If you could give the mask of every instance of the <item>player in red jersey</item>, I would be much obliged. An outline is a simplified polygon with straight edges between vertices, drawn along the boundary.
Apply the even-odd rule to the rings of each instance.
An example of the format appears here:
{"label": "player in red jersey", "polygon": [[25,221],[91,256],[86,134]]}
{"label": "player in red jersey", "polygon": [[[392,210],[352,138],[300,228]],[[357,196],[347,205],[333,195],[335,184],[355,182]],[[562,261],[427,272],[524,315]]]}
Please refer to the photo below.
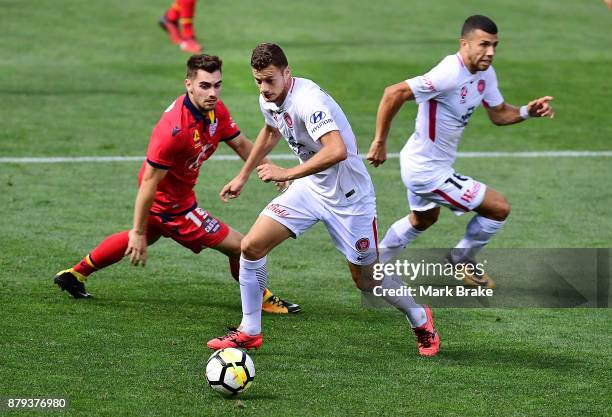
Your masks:
{"label": "player in red jersey", "polygon": [[196,39],[193,27],[193,21],[195,10],[196,0],[174,0],[173,3],[159,21],[161,28],[166,31],[172,43],[179,45],[182,50],[191,53],[199,53],[202,49],[200,45]]}
{"label": "player in red jersey", "polygon": [[[86,291],[84,284],[91,273],[115,263],[128,255],[133,265],[146,264],[147,248],[161,237],[168,237],[197,254],[208,246],[229,256],[232,275],[238,280],[239,263],[242,234],[232,229],[198,205],[194,191],[201,165],[216,151],[219,142],[226,142],[243,160],[247,160],[253,145],[239,130],[228,110],[219,98],[222,83],[221,60],[217,57],[204,54],[192,56],[187,63],[186,94],[179,97],[169,106],[153,130],[146,155],[138,177],[139,189],[135,202],[133,228],[110,236],[72,268],[60,272],[53,278],[56,284],[76,298],[88,298],[92,296]],[[263,304],[264,311],[283,314],[297,312],[301,306],[283,301],[266,289],[264,293]]]}

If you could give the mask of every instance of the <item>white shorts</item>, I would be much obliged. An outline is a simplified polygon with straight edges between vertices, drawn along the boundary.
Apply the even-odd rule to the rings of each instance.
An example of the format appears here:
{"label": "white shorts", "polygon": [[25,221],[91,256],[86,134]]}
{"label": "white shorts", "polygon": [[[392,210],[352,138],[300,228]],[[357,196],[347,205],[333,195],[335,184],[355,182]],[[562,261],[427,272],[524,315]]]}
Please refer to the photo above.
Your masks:
{"label": "white shorts", "polygon": [[324,223],[336,247],[346,258],[350,262],[357,265],[370,265],[377,260],[378,244],[376,217],[376,206],[373,197],[371,202],[363,202],[359,201],[347,206],[332,206],[326,203],[307,186],[298,180],[291,185],[286,191],[270,202],[260,214],[271,218],[284,225],[297,237],[320,221]]}
{"label": "white shorts", "polygon": [[451,174],[446,174],[442,177],[431,182],[430,191],[426,192],[416,192],[411,190],[406,183],[408,189],[407,193],[408,201],[411,210],[416,211],[426,211],[441,205],[447,207],[457,215],[462,215],[477,208],[482,202],[484,198],[486,190],[486,185],[473,179],[455,172]]}

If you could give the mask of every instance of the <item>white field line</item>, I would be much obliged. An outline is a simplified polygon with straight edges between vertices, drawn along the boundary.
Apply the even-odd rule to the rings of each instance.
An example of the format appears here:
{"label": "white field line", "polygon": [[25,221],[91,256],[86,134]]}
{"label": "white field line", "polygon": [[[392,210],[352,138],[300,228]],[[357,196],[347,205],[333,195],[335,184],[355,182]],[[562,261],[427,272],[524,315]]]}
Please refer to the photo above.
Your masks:
{"label": "white field line", "polygon": [[[612,157],[612,151],[534,151],[532,152],[458,152],[458,158],[546,158],[553,157],[570,158],[593,157]],[[15,163],[19,164],[54,163],[68,163],[91,162],[97,163],[112,162],[123,162],[140,161],[144,160],[144,156],[82,156],[78,157],[0,157],[0,164]],[[214,161],[235,161],[239,160],[238,155],[216,154],[209,160]],[[297,157],[292,154],[271,154],[269,159],[284,160],[293,160]],[[395,159],[399,158],[399,153],[388,153],[388,159]],[[365,158],[365,154],[361,154],[361,158]]]}

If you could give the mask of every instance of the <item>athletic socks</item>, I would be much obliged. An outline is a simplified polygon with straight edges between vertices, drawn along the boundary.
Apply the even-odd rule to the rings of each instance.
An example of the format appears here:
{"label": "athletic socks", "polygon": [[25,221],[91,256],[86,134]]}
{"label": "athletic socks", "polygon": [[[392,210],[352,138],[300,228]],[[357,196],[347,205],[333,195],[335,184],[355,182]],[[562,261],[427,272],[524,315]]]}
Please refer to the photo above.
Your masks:
{"label": "athletic socks", "polygon": [[103,241],[91,252],[81,260],[78,264],[73,267],[74,270],[83,276],[86,277],[97,270],[113,264],[119,261],[123,258],[129,242],[128,230],[109,236]]}
{"label": "athletic socks", "polygon": [[240,326],[240,330],[250,335],[256,335],[261,333],[261,325],[262,301],[263,293],[267,286],[267,280],[268,276],[267,267],[267,257],[256,260],[248,260],[241,256],[240,261],[240,287],[243,317]]}
{"label": "athletic socks", "polygon": [[195,6],[196,0],[175,0],[169,9],[166,11],[165,16],[168,21],[180,23],[181,31],[181,35],[183,39],[189,39],[194,38],[193,21],[195,10]]}
{"label": "athletic socks", "polygon": [[459,263],[473,260],[478,251],[483,247],[491,240],[493,236],[501,230],[506,221],[498,221],[489,219],[477,214],[471,219],[466,228],[466,232],[464,236],[458,243],[452,251],[451,254],[453,262]]}
{"label": "athletic socks", "polygon": [[195,9],[195,0],[177,0],[180,7],[180,17],[179,21],[181,26],[181,32],[183,39],[189,39],[194,38],[193,24],[193,20]]}
{"label": "athletic socks", "polygon": [[168,21],[175,22],[180,18],[180,9],[179,0],[175,0],[169,9],[166,11],[165,16]]}
{"label": "athletic socks", "polygon": [[[392,296],[386,295],[383,297],[387,302],[403,312],[413,328],[422,326],[427,320],[426,313],[423,307],[416,303],[413,297],[407,294],[400,296]],[[385,275],[380,285],[382,290],[395,290],[399,290],[404,284],[401,280],[392,278],[391,276]],[[388,291],[384,291],[384,295],[388,293]]]}
{"label": "athletic socks", "polygon": [[397,258],[408,244],[417,238],[422,232],[414,228],[407,217],[403,217],[397,221],[390,227],[379,246],[380,256],[380,263],[387,263]]}

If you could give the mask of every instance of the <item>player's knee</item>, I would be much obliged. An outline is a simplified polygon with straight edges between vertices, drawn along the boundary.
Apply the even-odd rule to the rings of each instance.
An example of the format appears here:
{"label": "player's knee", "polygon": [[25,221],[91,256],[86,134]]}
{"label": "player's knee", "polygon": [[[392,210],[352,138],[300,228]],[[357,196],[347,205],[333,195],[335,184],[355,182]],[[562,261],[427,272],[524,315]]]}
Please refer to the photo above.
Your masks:
{"label": "player's knee", "polygon": [[511,211],[511,207],[509,203],[505,197],[501,197],[497,203],[492,211],[490,218],[497,221],[503,221],[507,219]]}
{"label": "player's knee", "polygon": [[265,247],[247,235],[248,236],[243,237],[240,244],[242,256],[250,260],[255,260],[260,259],[267,255],[267,251]]}
{"label": "player's knee", "polygon": [[415,212],[410,213],[410,222],[412,226],[416,229],[420,231],[424,231],[437,222],[439,216],[439,212],[430,212],[432,213],[425,212],[421,213]]}

